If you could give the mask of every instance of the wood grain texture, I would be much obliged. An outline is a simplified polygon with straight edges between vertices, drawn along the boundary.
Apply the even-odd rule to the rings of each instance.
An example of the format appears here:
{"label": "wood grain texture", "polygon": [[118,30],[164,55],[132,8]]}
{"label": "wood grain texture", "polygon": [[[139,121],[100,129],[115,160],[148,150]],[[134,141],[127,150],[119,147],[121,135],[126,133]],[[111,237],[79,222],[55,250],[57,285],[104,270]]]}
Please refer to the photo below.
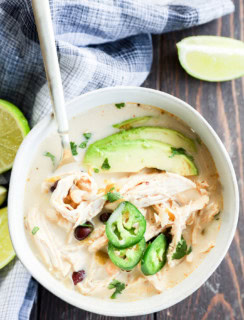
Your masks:
{"label": "wood grain texture", "polygon": [[[145,87],[154,88],[169,93],[186,101],[200,112],[216,131],[228,150],[234,165],[239,185],[241,198],[240,215],[237,232],[227,255],[219,267],[203,286],[192,295],[180,303],[166,310],[151,315],[129,318],[133,320],[164,320],[168,319],[179,320],[191,320],[233,319],[237,320],[244,319],[244,199],[244,166],[243,162],[244,148],[244,78],[222,83],[209,83],[195,79],[187,75],[178,62],[177,53],[175,44],[185,37],[193,35],[218,35],[237,38],[244,41],[244,7],[243,0],[234,1],[236,8],[235,13],[218,20],[199,27],[153,37],[154,51],[154,61],[150,75],[144,84]],[[31,315],[32,320],[59,319],[78,320],[110,320],[115,318],[96,315],[76,308],[62,301],[39,285],[38,297]]]}

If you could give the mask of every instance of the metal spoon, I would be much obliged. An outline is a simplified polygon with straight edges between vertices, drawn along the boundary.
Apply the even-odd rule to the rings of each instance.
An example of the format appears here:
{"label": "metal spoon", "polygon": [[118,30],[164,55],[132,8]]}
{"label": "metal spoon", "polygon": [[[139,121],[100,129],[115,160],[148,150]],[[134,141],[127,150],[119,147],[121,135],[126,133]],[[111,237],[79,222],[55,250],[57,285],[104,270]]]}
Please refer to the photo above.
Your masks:
{"label": "metal spoon", "polygon": [[48,0],[32,0],[32,5],[37,29],[39,37],[40,45],[44,63],[46,75],[50,92],[50,95],[53,109],[58,128],[58,132],[61,140],[62,149],[62,153],[60,161],[57,166],[57,169],[64,165],[76,161],[72,154],[70,146],[69,133],[69,127],[65,105],[64,95],[63,90],[61,77],[58,59],[55,42],[53,27],[51,18],[51,14]]}

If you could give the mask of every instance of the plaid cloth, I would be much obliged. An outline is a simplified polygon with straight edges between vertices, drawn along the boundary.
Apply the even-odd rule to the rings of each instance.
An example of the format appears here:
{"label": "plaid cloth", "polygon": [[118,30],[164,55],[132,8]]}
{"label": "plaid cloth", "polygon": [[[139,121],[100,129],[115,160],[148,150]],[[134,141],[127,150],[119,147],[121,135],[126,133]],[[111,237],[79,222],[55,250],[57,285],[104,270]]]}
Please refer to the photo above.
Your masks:
{"label": "plaid cloth", "polygon": [[[152,61],[152,47],[151,34],[157,34],[190,27],[204,23],[234,11],[232,0],[83,0],[50,0],[51,10],[66,101],[88,91],[103,87],[121,85],[141,85],[149,73]],[[0,0],[0,97],[10,101],[20,107],[33,125],[51,110],[48,89],[37,35],[30,0]],[[37,285],[17,259],[0,272],[0,320],[28,319],[35,295]],[[1,183],[7,182],[9,175],[1,175],[0,179]]]}

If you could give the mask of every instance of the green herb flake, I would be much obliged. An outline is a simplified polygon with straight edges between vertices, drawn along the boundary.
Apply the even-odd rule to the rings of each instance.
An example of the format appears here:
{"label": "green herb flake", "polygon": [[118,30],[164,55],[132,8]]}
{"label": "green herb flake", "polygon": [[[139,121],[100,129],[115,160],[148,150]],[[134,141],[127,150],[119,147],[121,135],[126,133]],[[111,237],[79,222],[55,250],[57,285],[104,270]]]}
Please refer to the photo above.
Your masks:
{"label": "green herb flake", "polygon": [[94,229],[94,226],[91,224],[87,224],[85,223],[79,226],[83,227],[87,227],[93,229]]}
{"label": "green herb flake", "polygon": [[101,167],[103,170],[108,170],[112,167],[109,165],[108,159],[109,158],[105,158],[105,159]]}
{"label": "green herb flake", "polygon": [[194,161],[194,160],[193,156],[189,155],[184,148],[177,148],[171,147],[171,151],[172,153],[170,157],[168,158],[172,158],[176,155],[184,155],[189,159],[192,161]]}
{"label": "green herb flake", "polygon": [[121,199],[121,197],[120,193],[116,192],[112,192],[110,191],[105,195],[105,199],[109,202],[111,203],[116,201],[120,199]]}
{"label": "green herb flake", "polygon": [[78,155],[77,149],[77,145],[72,141],[71,140],[70,145],[72,153],[73,156]]}
{"label": "green herb flake", "polygon": [[177,260],[182,258],[186,255],[190,254],[192,251],[192,247],[187,248],[187,244],[184,238],[182,236],[181,239],[177,244],[176,249],[172,256],[172,260],[177,259]]}
{"label": "green herb flake", "polygon": [[124,107],[125,107],[125,103],[117,103],[116,105],[115,103],[116,108],[120,109]]}
{"label": "green herb flake", "polygon": [[112,280],[108,286],[108,289],[115,289],[114,293],[112,294],[110,298],[112,299],[116,299],[118,294],[121,294],[123,290],[124,290],[126,285],[123,283],[115,279],[113,280]]}
{"label": "green herb flake", "polygon": [[83,149],[87,147],[87,141],[83,141],[85,142],[80,143],[79,148],[82,148]]}
{"label": "green herb flake", "polygon": [[90,133],[83,133],[83,135],[86,140],[80,143],[79,148],[84,149],[87,147],[88,140],[90,139],[92,134]]}
{"label": "green herb flake", "polygon": [[217,220],[221,219],[220,218],[220,212],[221,214],[220,210],[218,213],[214,215],[214,219]]}
{"label": "green herb flake", "polygon": [[99,169],[98,168],[94,168],[93,170],[95,173],[99,173]]}
{"label": "green herb flake", "polygon": [[87,140],[89,140],[90,139],[92,134],[90,133],[83,133],[84,138]]}
{"label": "green herb flake", "polygon": [[32,229],[32,234],[34,235],[38,232],[39,228],[40,227],[36,226]]}
{"label": "green herb flake", "polygon": [[190,246],[187,251],[186,255],[189,255],[192,251],[192,247]]}
{"label": "green herb flake", "polygon": [[50,158],[52,162],[53,165],[55,165],[55,159],[56,159],[54,155],[49,152],[45,152],[44,155],[45,156]]}

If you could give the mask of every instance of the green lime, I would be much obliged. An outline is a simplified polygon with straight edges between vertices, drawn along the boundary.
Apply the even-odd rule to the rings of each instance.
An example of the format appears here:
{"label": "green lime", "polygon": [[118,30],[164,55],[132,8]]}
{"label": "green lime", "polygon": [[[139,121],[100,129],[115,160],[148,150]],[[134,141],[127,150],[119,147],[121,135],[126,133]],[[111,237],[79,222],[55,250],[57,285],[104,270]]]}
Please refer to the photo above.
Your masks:
{"label": "green lime", "polygon": [[0,209],[0,269],[1,269],[5,266],[15,257],[15,253],[10,239],[8,227],[8,221],[7,206],[6,208]]}
{"label": "green lime", "polygon": [[225,81],[234,79],[244,75],[244,42],[230,38],[213,36],[198,36],[194,37],[188,37],[177,43],[178,53],[180,63],[187,73],[196,78],[208,81]]}
{"label": "green lime", "polygon": [[1,186],[0,187],[0,206],[3,204],[6,198],[7,194],[7,189],[5,187]]}
{"label": "green lime", "polygon": [[0,100],[0,173],[4,172],[8,170],[12,167],[13,162],[18,149],[25,136],[26,136],[30,129],[27,121],[23,114],[17,107],[10,103],[4,100]]}

